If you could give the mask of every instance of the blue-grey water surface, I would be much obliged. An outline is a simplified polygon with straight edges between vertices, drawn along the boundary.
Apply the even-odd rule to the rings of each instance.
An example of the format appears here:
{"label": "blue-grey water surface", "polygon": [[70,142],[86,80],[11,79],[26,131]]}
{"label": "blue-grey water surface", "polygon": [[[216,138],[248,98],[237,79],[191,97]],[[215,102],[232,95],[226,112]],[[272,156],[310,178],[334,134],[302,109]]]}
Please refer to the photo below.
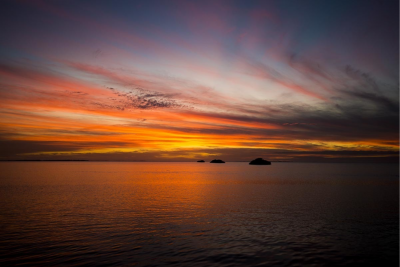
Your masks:
{"label": "blue-grey water surface", "polygon": [[256,166],[241,163],[212,164],[208,163],[37,162],[0,162],[0,266],[219,266],[399,266],[399,164],[324,164],[302,163],[274,163],[270,166]]}

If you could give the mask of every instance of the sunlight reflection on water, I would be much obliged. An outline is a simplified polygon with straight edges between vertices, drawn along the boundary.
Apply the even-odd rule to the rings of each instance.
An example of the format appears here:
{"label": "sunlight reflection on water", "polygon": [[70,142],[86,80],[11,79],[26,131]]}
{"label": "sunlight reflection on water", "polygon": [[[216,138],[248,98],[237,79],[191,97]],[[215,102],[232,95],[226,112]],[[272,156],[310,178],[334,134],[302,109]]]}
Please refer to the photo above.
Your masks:
{"label": "sunlight reflection on water", "polygon": [[336,164],[274,163],[270,166],[251,166],[245,163],[228,163],[221,165],[194,163],[123,163],[101,162],[6,162],[1,164],[0,188],[1,192],[1,221],[0,262],[3,266],[20,264],[52,266],[62,264],[78,266],[88,264],[154,266],[176,265],[199,266],[275,265],[279,266],[314,265],[318,266],[374,264],[387,264],[391,261],[398,262],[399,207],[398,200],[398,164]]}

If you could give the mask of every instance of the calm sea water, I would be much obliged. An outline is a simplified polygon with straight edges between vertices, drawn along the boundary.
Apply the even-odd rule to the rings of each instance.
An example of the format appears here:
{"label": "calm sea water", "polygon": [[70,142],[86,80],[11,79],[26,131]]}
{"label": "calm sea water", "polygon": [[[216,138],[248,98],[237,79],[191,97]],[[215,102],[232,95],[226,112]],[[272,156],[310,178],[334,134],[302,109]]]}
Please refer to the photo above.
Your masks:
{"label": "calm sea water", "polygon": [[270,166],[252,166],[245,163],[212,164],[208,163],[122,163],[100,162],[1,162],[0,167],[0,266],[26,265],[31,266],[255,266],[399,266],[399,164],[340,164],[274,163]]}

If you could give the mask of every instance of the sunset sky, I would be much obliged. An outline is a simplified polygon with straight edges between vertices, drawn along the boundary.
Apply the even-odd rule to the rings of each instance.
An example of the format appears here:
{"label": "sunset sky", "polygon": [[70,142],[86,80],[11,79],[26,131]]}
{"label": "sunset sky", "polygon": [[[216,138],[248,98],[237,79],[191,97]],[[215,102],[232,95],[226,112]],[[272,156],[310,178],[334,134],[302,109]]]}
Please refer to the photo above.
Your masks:
{"label": "sunset sky", "polygon": [[246,161],[261,157],[272,161],[381,162],[398,162],[399,143],[399,0],[373,1],[165,1],[1,1],[0,76],[0,159],[73,159],[106,160],[187,161],[219,158],[229,161]]}

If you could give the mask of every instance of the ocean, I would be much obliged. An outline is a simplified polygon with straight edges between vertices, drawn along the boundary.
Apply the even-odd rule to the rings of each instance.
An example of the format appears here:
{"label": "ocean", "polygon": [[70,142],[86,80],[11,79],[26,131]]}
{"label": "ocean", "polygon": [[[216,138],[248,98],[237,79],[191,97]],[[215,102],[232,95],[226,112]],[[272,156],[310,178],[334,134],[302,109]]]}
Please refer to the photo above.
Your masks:
{"label": "ocean", "polygon": [[228,162],[224,164],[197,163],[121,162],[0,162],[0,266],[399,266],[399,164],[294,163],[274,162],[269,166],[256,166],[241,162]]}

